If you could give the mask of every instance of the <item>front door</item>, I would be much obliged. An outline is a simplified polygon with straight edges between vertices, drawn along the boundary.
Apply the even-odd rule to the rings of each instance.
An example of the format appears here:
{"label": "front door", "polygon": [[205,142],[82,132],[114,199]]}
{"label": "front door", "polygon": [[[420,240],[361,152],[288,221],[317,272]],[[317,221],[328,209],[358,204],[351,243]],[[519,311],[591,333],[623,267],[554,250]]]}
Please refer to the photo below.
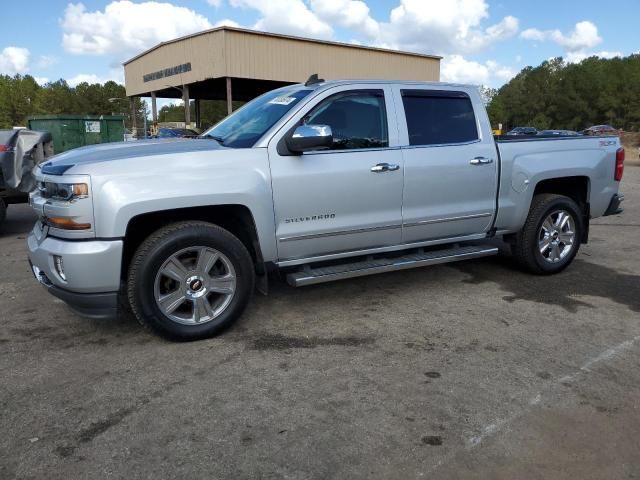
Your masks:
{"label": "front door", "polygon": [[[483,111],[474,112],[474,103],[467,92],[452,90],[414,89],[398,87],[394,92],[397,103],[403,106],[404,114],[399,114],[400,122],[406,122],[406,128],[401,130],[408,133],[402,149],[405,168],[405,180],[403,206],[403,243],[426,241],[485,234],[490,228],[495,214],[497,185],[498,160],[491,132],[479,126],[489,124],[476,121],[479,115],[487,116]],[[479,105],[480,99],[478,95],[475,105]]]}
{"label": "front door", "polygon": [[279,155],[276,145],[283,134],[276,135],[269,145],[278,254],[280,262],[398,244],[401,242],[401,214],[403,182],[402,156],[397,144],[397,136],[388,132],[397,132],[393,103],[384,88],[372,88],[368,84],[365,88],[334,88],[323,93],[300,111],[282,131],[287,132],[300,123],[330,125],[335,142],[330,150],[311,152],[293,156]]}

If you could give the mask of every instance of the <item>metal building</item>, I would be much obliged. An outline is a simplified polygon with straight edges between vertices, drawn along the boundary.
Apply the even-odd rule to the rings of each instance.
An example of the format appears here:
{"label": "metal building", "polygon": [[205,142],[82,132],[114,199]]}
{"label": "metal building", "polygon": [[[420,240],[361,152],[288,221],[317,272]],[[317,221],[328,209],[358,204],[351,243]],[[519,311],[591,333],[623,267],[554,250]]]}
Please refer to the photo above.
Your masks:
{"label": "metal building", "polygon": [[[187,106],[190,99],[195,100],[196,122],[199,126],[199,100],[227,100],[227,111],[232,112],[232,100],[249,100],[269,90],[289,84],[303,82],[313,73],[318,73],[321,78],[330,79],[340,78],[439,81],[441,57],[333,42],[321,41],[223,26],[161,43],[124,63],[126,93],[128,97],[151,97],[153,121],[157,121],[156,98],[182,98]],[[186,123],[191,122],[189,109],[185,108]]]}

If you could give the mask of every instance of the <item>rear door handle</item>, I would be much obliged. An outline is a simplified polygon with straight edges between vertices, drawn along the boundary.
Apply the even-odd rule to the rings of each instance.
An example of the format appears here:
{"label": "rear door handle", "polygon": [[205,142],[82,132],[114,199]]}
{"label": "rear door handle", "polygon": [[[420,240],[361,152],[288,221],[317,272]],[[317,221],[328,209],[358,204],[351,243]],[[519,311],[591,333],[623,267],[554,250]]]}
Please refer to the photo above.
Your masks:
{"label": "rear door handle", "polygon": [[395,171],[399,169],[399,165],[395,164],[384,163],[380,163],[371,167],[371,172],[376,173],[381,173],[391,171]]}
{"label": "rear door handle", "polygon": [[468,162],[472,165],[481,165],[493,163],[493,159],[492,158],[482,157],[476,157],[471,160]]}

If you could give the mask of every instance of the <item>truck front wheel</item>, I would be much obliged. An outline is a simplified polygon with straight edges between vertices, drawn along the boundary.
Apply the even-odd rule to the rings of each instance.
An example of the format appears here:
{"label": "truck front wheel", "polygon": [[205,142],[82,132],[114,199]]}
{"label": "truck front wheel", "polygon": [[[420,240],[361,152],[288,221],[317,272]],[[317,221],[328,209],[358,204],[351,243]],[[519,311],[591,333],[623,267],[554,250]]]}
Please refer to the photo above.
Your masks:
{"label": "truck front wheel", "polygon": [[552,194],[541,194],[534,196],[528,217],[522,230],[512,240],[512,253],[515,259],[520,265],[531,273],[544,275],[558,273],[564,269],[573,261],[580,247],[583,230],[583,223],[580,208],[571,198],[562,195]]}
{"label": "truck front wheel", "polygon": [[231,325],[242,313],[251,298],[254,282],[254,270],[251,256],[241,241],[228,231],[213,224],[193,221],[171,224],[155,232],[142,243],[133,256],[129,270],[127,286],[128,298],[134,313],[140,322],[148,325],[161,335],[176,340],[195,340],[213,336]]}

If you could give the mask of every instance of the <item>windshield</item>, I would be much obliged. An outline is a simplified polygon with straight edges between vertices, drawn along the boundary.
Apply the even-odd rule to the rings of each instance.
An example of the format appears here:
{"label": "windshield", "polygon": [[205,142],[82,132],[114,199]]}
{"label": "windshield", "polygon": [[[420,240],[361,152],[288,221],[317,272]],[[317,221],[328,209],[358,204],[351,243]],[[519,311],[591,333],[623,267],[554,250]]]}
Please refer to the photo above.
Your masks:
{"label": "windshield", "polygon": [[306,89],[296,90],[291,89],[285,90],[279,89],[267,93],[253,100],[202,134],[202,137],[213,137],[226,147],[239,148],[250,148],[286,113],[303,98],[313,90]]}

